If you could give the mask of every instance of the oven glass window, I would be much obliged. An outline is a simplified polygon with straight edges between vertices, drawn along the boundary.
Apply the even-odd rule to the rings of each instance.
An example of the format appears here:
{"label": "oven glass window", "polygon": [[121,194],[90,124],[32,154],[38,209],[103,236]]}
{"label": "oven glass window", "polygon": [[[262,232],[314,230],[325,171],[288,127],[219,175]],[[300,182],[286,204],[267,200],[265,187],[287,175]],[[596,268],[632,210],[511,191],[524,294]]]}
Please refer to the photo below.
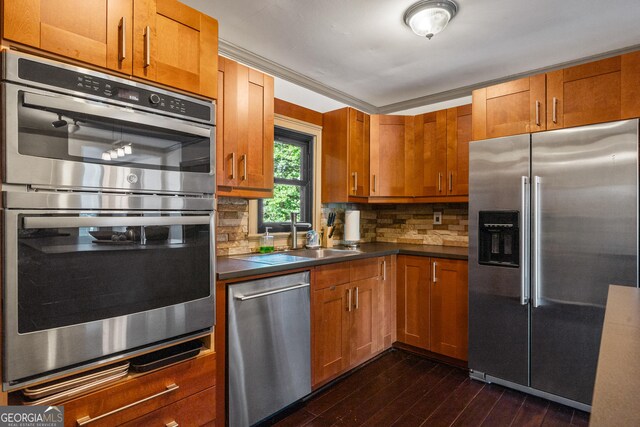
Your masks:
{"label": "oven glass window", "polygon": [[[173,120],[166,118],[166,127],[145,125],[136,121],[136,117],[132,112],[130,121],[112,119],[52,108],[30,106],[24,102],[24,92],[20,92],[21,101],[18,110],[19,139],[18,144],[19,154],[62,160],[137,168],[187,172],[209,173],[211,168],[210,162],[211,142],[209,137],[176,130],[172,126]],[[78,108],[82,109],[80,102]]]}
{"label": "oven glass window", "polygon": [[[28,228],[21,226],[18,231],[18,324],[20,334],[105,319],[174,305],[210,296],[210,231],[208,225],[126,226],[127,217],[122,216],[122,225],[105,227]],[[18,224],[24,224],[22,215]],[[76,214],[76,217],[93,215]],[[176,315],[181,314],[176,306]]]}

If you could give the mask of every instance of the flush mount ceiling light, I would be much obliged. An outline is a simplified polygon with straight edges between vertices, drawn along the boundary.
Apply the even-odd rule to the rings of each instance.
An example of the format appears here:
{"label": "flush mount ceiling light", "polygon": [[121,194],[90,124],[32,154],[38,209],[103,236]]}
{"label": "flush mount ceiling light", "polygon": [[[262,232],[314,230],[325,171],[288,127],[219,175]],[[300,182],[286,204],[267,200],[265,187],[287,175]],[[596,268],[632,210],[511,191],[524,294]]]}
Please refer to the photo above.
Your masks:
{"label": "flush mount ceiling light", "polygon": [[407,10],[404,16],[404,21],[412,30],[417,35],[430,39],[436,34],[442,31],[457,12],[457,5],[453,2],[449,0],[426,0],[414,4]]}

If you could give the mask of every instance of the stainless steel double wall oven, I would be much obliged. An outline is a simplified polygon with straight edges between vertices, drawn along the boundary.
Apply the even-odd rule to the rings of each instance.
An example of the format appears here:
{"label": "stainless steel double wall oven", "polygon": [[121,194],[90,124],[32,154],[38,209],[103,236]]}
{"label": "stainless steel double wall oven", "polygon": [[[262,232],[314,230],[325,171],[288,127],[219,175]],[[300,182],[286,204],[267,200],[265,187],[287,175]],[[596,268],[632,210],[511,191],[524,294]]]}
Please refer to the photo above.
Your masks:
{"label": "stainless steel double wall oven", "polygon": [[215,230],[215,104],[116,77],[23,54],[3,52],[2,61],[3,319],[3,384],[5,391],[37,380],[208,333],[214,324]]}

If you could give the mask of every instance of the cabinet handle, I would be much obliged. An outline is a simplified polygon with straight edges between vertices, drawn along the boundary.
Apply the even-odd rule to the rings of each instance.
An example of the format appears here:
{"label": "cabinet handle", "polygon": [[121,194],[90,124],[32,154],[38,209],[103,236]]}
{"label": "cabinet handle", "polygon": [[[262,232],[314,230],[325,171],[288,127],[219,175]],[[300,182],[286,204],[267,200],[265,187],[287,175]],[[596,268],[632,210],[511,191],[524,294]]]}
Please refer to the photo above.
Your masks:
{"label": "cabinet handle", "polygon": [[453,174],[451,171],[449,174],[448,189],[450,193],[452,192],[453,188],[452,189],[453,178]]}
{"label": "cabinet handle", "polygon": [[355,289],[355,309],[357,310],[359,307],[359,289],[357,286]]}
{"label": "cabinet handle", "polygon": [[536,115],[535,122],[536,126],[540,126],[540,105],[541,105],[540,101],[536,100]]}
{"label": "cabinet handle", "polygon": [[146,26],[145,28],[144,35],[144,68],[150,66],[150,26]]}
{"label": "cabinet handle", "polygon": [[385,281],[386,281],[386,260],[383,260],[382,263],[382,280]]}
{"label": "cabinet handle", "polygon": [[174,420],[170,422],[166,424],[165,423],[165,427],[179,427],[179,424]]}
{"label": "cabinet handle", "polygon": [[557,123],[557,101],[558,101],[556,97],[553,97],[552,106],[552,119],[553,123]]}
{"label": "cabinet handle", "polygon": [[123,16],[120,21],[119,24],[118,29],[120,33],[120,44],[119,61],[121,62],[125,60],[126,56],[126,17]]}
{"label": "cabinet handle", "polygon": [[243,154],[240,159],[240,160],[243,164],[243,175],[241,176],[241,180],[243,181],[247,179],[247,155],[245,154]]}
{"label": "cabinet handle", "polygon": [[442,178],[442,173],[438,173],[438,192],[441,192],[442,190],[441,184]]}
{"label": "cabinet handle", "polygon": [[179,386],[173,383],[167,386],[166,385],[166,390],[160,392],[127,405],[121,407],[93,418],[87,416],[77,419],[76,422],[77,426],[84,426],[104,418],[138,405],[172,392],[178,390]]}
{"label": "cabinet handle", "polygon": [[377,175],[373,174],[373,192],[375,193],[377,191],[376,188],[376,176]]}
{"label": "cabinet handle", "polygon": [[353,194],[357,194],[357,180],[358,180],[357,176],[357,172],[353,172],[352,175],[352,176],[354,179],[354,186],[352,190],[353,192]]}
{"label": "cabinet handle", "polygon": [[437,281],[437,273],[436,275],[437,262],[433,262],[432,265],[432,282],[435,284]]}
{"label": "cabinet handle", "polygon": [[347,311],[350,312],[351,312],[351,302],[352,290],[350,287],[347,291]]}
{"label": "cabinet handle", "polygon": [[232,164],[231,173],[231,179],[234,180],[236,179],[236,155],[234,151],[232,154],[231,152],[231,160]]}

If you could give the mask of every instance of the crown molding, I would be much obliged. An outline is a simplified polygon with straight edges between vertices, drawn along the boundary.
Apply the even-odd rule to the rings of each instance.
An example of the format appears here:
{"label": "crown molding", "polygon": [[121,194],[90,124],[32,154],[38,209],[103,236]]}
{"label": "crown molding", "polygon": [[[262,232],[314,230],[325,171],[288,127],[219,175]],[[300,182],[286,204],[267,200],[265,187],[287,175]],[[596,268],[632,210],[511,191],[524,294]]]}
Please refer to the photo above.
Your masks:
{"label": "crown molding", "polygon": [[222,39],[219,39],[219,54],[230,59],[240,62],[287,81],[356,108],[370,114],[376,114],[378,111],[378,107],[338,90],[328,86],[272,61]]}
{"label": "crown molding", "polygon": [[441,92],[381,106],[376,106],[319,82],[290,69],[222,39],[219,39],[219,53],[223,56],[255,68],[335,100],[351,106],[369,114],[389,114],[439,102],[447,101],[471,95],[474,90],[517,79],[570,67],[635,51],[640,49],[640,44],[635,45],[579,59],[553,65],[474,84]]}

